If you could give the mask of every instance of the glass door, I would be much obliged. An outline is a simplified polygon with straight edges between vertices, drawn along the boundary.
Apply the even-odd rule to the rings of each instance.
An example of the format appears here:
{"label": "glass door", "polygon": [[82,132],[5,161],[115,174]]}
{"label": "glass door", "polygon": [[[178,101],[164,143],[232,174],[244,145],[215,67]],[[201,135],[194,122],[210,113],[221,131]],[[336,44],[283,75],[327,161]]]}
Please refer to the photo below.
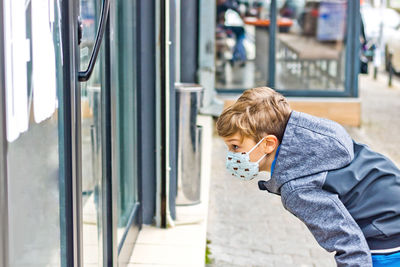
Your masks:
{"label": "glass door", "polygon": [[[7,230],[8,236],[0,240],[1,253],[6,252],[7,258],[0,259],[0,265],[13,266],[116,266],[118,245],[122,264],[128,260],[139,229],[139,216],[136,143],[137,134],[136,119],[136,12],[135,1],[112,1],[113,14],[108,14],[109,1],[82,0],[78,2],[29,0],[13,1],[0,1],[0,10],[4,19],[4,36],[0,34],[0,45],[4,58],[0,57],[5,77],[1,83],[5,90],[1,92],[0,122],[6,121],[6,136],[0,136],[8,149],[0,148],[1,164],[5,163],[7,168],[6,176],[0,179],[1,186],[6,185],[0,192],[0,199],[8,204],[0,227]],[[97,39],[100,25],[107,29],[103,42]],[[96,50],[97,44],[101,44],[98,55],[91,61],[92,52]],[[88,79],[82,71],[95,65]]]}
{"label": "glass door", "polygon": [[117,195],[115,199],[117,209],[116,214],[117,218],[116,227],[116,233],[119,253],[118,260],[119,264],[126,264],[129,259],[138,230],[139,220],[138,185],[137,164],[138,160],[137,141],[137,113],[136,54],[136,1],[121,0],[117,0],[111,4],[110,15],[110,32],[113,34],[110,36],[111,70],[111,90],[116,103],[113,109],[116,118],[114,136],[115,134],[115,161],[114,165],[116,169],[114,182],[115,180],[117,187]]}
{"label": "glass door", "polygon": [[[8,203],[2,218],[1,230],[6,229],[8,236],[0,241],[1,251],[6,253],[7,259],[0,259],[0,266],[106,266],[114,261],[112,237],[109,230],[111,214],[109,185],[110,153],[109,98],[105,97],[110,87],[105,84],[110,75],[105,63],[109,54],[102,44],[99,50],[95,49],[100,43],[97,33],[107,19],[109,1],[86,0],[78,1],[5,0],[0,2],[1,16],[4,20],[0,37],[0,47],[4,56],[0,58],[2,64],[1,73],[5,77],[1,82],[5,90],[1,92],[1,119],[6,121],[6,136],[1,140],[8,148],[1,147],[1,163],[6,164],[7,172],[0,180],[2,188],[0,197]],[[90,60],[93,51],[100,51],[97,58]],[[89,66],[96,66],[87,72],[81,72]],[[78,32],[78,16],[82,30]],[[77,53],[77,36],[79,40],[79,53]],[[77,79],[85,82],[78,84]],[[91,73],[90,80],[86,73]]]}
{"label": "glass door", "polygon": [[[110,2],[110,12],[107,17],[103,17],[103,21],[107,21],[104,36],[92,75],[87,81],[80,83],[80,98],[81,162],[82,244],[82,258],[83,266],[106,266],[112,261],[115,265],[117,257],[120,266],[128,262],[139,228],[139,215],[137,173],[136,126],[136,49],[135,45],[136,33],[136,12],[135,1],[117,0]],[[79,45],[80,53],[80,72],[86,70],[90,65],[90,59],[96,48],[98,40],[96,35],[100,28],[104,7],[96,0],[80,0],[80,22],[82,26],[82,38]]]}
{"label": "glass door", "polygon": [[[104,108],[103,101],[105,86],[105,53],[104,42],[101,46],[93,71],[88,81],[80,83],[80,101],[81,153],[81,178],[82,232],[82,258],[83,266],[103,266],[103,252],[104,228],[103,219],[106,215],[104,201],[105,197],[103,165],[104,133],[105,128],[103,114]],[[85,71],[88,67],[89,63],[94,47],[102,9],[102,2],[95,0],[80,0],[80,20],[82,32],[82,38],[79,45],[80,53],[80,71]]]}
{"label": "glass door", "polygon": [[63,258],[62,235],[65,224],[63,215],[65,204],[62,193],[64,189],[65,175],[63,163],[64,155],[63,117],[59,115],[64,113],[62,105],[63,74],[60,1],[15,1],[7,0],[2,2],[4,21],[4,37],[4,48],[5,62],[0,62],[4,67],[5,77],[7,150],[6,154],[7,170],[6,178],[8,183],[6,190],[8,194],[8,211],[0,216],[8,221],[8,242],[6,251],[8,251],[8,266],[62,266]]}

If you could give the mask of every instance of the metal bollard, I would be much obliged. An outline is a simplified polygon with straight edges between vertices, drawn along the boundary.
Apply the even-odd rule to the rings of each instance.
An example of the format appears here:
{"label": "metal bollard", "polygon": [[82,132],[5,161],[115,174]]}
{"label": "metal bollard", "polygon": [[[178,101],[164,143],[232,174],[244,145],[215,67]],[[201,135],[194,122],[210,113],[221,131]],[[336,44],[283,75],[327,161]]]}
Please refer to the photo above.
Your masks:
{"label": "metal bollard", "polygon": [[202,131],[201,127],[197,126],[197,116],[202,105],[203,89],[200,85],[184,83],[175,83],[176,97],[176,106],[177,110],[176,114],[177,120],[178,138],[177,142],[178,146],[177,159],[178,157],[177,186],[177,190],[176,205],[192,205],[200,203],[201,171],[201,141]]}

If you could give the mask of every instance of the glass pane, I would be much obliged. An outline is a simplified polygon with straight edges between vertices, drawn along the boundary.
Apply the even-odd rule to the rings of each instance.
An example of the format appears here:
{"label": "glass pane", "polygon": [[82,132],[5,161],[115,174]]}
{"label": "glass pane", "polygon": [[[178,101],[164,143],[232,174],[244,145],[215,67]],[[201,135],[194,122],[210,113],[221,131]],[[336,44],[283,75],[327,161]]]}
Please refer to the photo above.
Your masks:
{"label": "glass pane", "polygon": [[345,0],[330,1],[319,1],[287,0],[278,2],[278,11],[276,49],[276,71],[275,88],[283,90],[294,90],[298,89],[309,90],[329,90],[344,91],[345,69],[345,53],[346,13],[347,5]]}
{"label": "glass pane", "polygon": [[[91,77],[86,83],[80,83],[81,87],[81,112],[82,168],[82,218],[83,226],[82,230],[83,238],[83,260],[84,266],[102,266],[103,258],[102,203],[103,196],[102,191],[102,117],[101,119],[102,110],[101,93],[104,87],[104,45],[102,45]],[[94,0],[92,1],[80,1],[81,12],[80,15],[83,26],[83,31],[82,42],[80,46],[81,65],[79,69],[85,69],[89,60],[94,42],[102,6],[100,1]]]}
{"label": "glass pane", "polygon": [[62,157],[62,141],[59,134],[60,121],[58,117],[59,112],[58,107],[59,94],[62,90],[63,83],[62,72],[62,58],[60,22],[61,18],[59,1],[4,1],[6,57],[7,131],[8,146],[7,159],[8,166],[9,256],[10,266],[61,266],[60,210],[65,205],[60,202],[60,187],[64,178],[60,164]]}
{"label": "glass pane", "polygon": [[270,25],[269,13],[270,1],[244,1],[240,4],[236,4],[241,1],[217,0],[216,43],[216,89],[245,89],[258,86],[266,86],[268,78],[268,63],[269,39],[269,23]]}
{"label": "glass pane", "polygon": [[117,161],[116,159],[118,178],[118,198],[117,202],[118,210],[118,241],[119,243],[124,233],[134,206],[137,201],[137,177],[136,172],[137,168],[136,145],[136,70],[135,59],[136,47],[135,34],[136,30],[135,19],[135,1],[117,0],[117,8],[113,10],[113,23],[111,24],[113,28],[115,41],[111,42],[112,60],[113,68],[112,83],[115,85],[117,94],[116,108],[117,122],[116,138],[117,152]]}
{"label": "glass pane", "polygon": [[98,25],[101,12],[101,1],[89,0],[80,0],[80,20],[82,27],[82,37],[80,45],[80,55],[81,59],[80,66],[80,70],[86,70],[93,48],[95,41],[97,30]]}
{"label": "glass pane", "polygon": [[[281,90],[320,90],[343,91],[345,78],[345,45],[347,1],[343,0],[331,1],[299,0],[277,0],[277,27],[275,43],[275,63],[273,70],[268,70],[270,33],[271,1],[242,1],[235,5],[235,1],[217,0],[216,56],[216,89],[244,89],[271,84],[274,78],[274,88]],[[267,76],[274,71],[276,77]]]}

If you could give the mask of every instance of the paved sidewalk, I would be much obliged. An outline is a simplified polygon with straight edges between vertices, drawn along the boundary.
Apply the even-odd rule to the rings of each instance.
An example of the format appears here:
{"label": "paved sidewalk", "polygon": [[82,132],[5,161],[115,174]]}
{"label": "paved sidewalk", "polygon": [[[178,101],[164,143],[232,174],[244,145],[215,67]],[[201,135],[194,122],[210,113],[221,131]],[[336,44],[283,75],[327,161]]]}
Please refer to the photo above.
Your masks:
{"label": "paved sidewalk", "polygon": [[[221,139],[214,135],[213,142],[213,161],[210,185],[210,196],[207,235],[207,239],[211,241],[209,246],[213,263],[209,265],[213,267],[256,266],[292,267],[312,266],[317,267],[336,266],[332,255],[321,249],[311,234],[301,222],[283,208],[279,197],[259,190],[257,184],[257,178],[250,182],[243,182],[233,178],[224,170],[226,148]],[[360,96],[362,104],[362,128],[345,127],[355,140],[369,145],[374,149],[390,157],[400,166],[400,153],[399,149],[400,141],[400,86],[395,83],[393,89],[386,87],[387,79],[381,77],[377,82],[366,76],[360,76]]]}
{"label": "paved sidewalk", "polygon": [[127,266],[129,267],[204,267],[205,263],[206,238],[209,192],[210,173],[212,156],[211,151],[213,121],[210,116],[199,115],[197,123],[203,127],[202,145],[201,194],[201,203],[196,205],[180,206],[176,207],[177,218],[169,228],[163,229],[154,226],[144,225],[135,243],[133,252]]}
{"label": "paved sidewalk", "polygon": [[388,156],[400,167],[400,81],[396,76],[390,89],[387,85],[387,76],[381,73],[376,81],[369,76],[360,76],[360,94],[362,114],[362,126],[359,128],[345,127],[353,137],[353,138],[367,144],[373,149]]}

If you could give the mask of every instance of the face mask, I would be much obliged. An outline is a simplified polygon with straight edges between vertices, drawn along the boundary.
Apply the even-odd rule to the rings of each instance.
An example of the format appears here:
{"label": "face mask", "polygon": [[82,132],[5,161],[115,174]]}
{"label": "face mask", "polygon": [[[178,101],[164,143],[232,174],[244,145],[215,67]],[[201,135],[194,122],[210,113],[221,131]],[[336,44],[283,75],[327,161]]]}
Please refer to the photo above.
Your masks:
{"label": "face mask", "polygon": [[267,155],[265,154],[256,162],[250,162],[249,154],[265,139],[263,138],[248,152],[234,152],[228,151],[226,161],[226,167],[229,172],[234,176],[242,180],[248,181],[254,178],[258,175],[259,169],[259,162]]}

